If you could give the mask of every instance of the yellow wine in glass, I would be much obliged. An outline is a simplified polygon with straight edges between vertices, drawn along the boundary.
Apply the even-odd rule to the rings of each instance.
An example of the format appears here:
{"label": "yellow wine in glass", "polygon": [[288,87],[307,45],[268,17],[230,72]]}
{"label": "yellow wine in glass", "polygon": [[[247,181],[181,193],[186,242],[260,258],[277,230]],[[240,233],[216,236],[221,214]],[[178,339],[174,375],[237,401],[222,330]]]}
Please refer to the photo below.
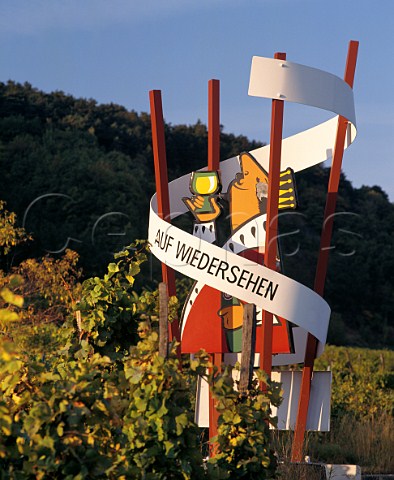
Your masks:
{"label": "yellow wine in glass", "polygon": [[218,173],[215,171],[203,171],[201,172],[193,172],[191,177],[190,188],[191,192],[195,194],[204,196],[204,201],[203,206],[196,210],[197,212],[212,213],[214,210],[209,200],[209,197],[214,194],[218,191],[220,186],[219,181]]}

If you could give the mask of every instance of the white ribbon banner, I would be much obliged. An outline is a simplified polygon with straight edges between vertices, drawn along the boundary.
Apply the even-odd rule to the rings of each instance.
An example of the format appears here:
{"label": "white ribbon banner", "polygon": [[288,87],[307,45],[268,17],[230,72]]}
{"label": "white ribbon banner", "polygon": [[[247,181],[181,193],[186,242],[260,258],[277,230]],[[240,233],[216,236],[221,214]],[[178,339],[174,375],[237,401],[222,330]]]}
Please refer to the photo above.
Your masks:
{"label": "white ribbon banner", "polygon": [[[329,324],[330,308],[323,298],[307,287],[279,273],[198,238],[162,220],[158,215],[156,194],[151,198],[149,229],[148,236],[152,253],[162,262],[174,269],[209,286],[282,317],[314,335],[319,341],[319,353],[323,350]],[[353,91],[343,80],[326,72],[286,61],[253,56],[249,91],[249,95],[300,103],[321,108],[345,117],[349,121],[345,149],[351,144],[356,136]],[[336,136],[338,116],[330,120],[282,141],[281,170],[290,167],[296,172],[325,161],[331,158]],[[181,198],[189,196],[190,173],[169,183],[171,220],[188,211]],[[233,157],[220,163],[222,190],[226,192],[230,183],[240,171],[238,157]],[[267,172],[269,168],[269,144],[250,152]]]}

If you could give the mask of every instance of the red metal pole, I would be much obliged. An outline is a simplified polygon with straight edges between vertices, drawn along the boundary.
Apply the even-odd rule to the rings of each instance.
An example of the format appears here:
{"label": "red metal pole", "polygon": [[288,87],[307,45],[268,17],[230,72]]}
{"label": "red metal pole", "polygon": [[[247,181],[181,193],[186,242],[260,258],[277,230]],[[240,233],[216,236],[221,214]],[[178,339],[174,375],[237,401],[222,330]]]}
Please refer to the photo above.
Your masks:
{"label": "red metal pole", "polygon": [[[264,264],[267,267],[274,270],[276,269],[277,246],[278,222],[278,212],[279,190],[282,139],[283,127],[284,100],[272,100],[271,123],[270,143],[268,196]],[[263,311],[262,322],[262,340],[260,358],[260,368],[271,377],[272,362],[273,316],[271,312]],[[286,60],[286,54],[277,52],[274,56],[275,59],[282,60]],[[264,383],[260,386],[264,389]]]}
{"label": "red metal pole", "polygon": [[[348,123],[344,117],[339,116],[338,121],[337,132],[328,187],[319,254],[315,276],[314,289],[317,293],[323,296],[326,277],[327,273],[330,247],[341,169]],[[311,382],[317,347],[317,340],[313,335],[308,334],[305,358],[299,400],[297,417],[294,435],[292,451],[292,462],[298,462],[302,461],[302,452],[305,433],[310,396]],[[353,87],[359,42],[352,40],[349,44],[347,60],[345,70],[344,80],[352,89]]]}
{"label": "red metal pole", "polygon": [[[219,80],[211,79],[208,83],[208,170],[217,171],[219,170],[220,157],[220,84]],[[215,407],[214,400],[210,391],[209,398],[209,438],[212,438],[217,435],[217,431],[218,413]],[[213,353],[211,356],[212,364],[220,370],[222,362],[222,353]],[[212,444],[210,454],[214,455],[216,446]]]}
{"label": "red metal pole", "polygon": [[220,84],[219,80],[211,79],[208,83],[208,170],[216,171],[219,170],[220,154]]}
{"label": "red metal pole", "polygon": [[[158,211],[158,215],[163,219],[170,223],[170,207],[169,196],[167,166],[164,128],[161,90],[151,90],[149,93],[151,114],[152,136],[156,189],[157,193]],[[168,296],[176,296],[175,274],[174,270],[162,262],[162,276],[163,282],[167,284]],[[180,343],[180,333],[178,320],[174,320],[170,325],[170,342],[174,337]]]}

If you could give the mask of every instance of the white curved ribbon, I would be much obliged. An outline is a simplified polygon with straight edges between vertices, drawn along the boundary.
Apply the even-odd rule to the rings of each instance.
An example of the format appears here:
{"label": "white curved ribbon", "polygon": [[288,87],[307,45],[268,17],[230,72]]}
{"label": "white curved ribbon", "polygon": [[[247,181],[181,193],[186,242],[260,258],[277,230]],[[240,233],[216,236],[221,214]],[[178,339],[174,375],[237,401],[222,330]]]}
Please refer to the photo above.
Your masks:
{"label": "white curved ribbon", "polygon": [[353,92],[352,88],[342,79],[332,74],[321,70],[282,60],[253,56],[252,63],[249,90],[249,95],[267,98],[278,99],[300,104],[312,106],[341,115],[355,125],[355,114]]}
{"label": "white curved ribbon", "polygon": [[[183,231],[161,219],[157,213],[157,202],[155,194],[151,200],[148,236],[152,252],[159,260],[180,272],[205,284],[284,318],[314,335],[320,342],[318,352],[322,352],[326,338],[330,314],[330,308],[323,298],[307,287],[279,273],[241,257]],[[286,61],[253,56],[249,95],[300,103],[321,108],[345,117],[349,121],[345,149],[349,146],[356,137],[353,91],[343,80],[326,72]],[[338,118],[334,118],[282,141],[281,170],[290,167],[296,172],[325,161],[331,157],[336,137]],[[175,218],[188,210],[181,198],[190,196],[189,187],[190,173],[169,183],[171,218]],[[221,181],[224,192],[240,170],[238,156],[220,162]],[[267,172],[269,168],[269,144],[250,152]]]}
{"label": "white curved ribbon", "polygon": [[248,303],[254,304],[259,308],[273,313],[305,329],[314,335],[320,342],[325,343],[330,313],[330,309],[327,303],[314,291],[295,281],[275,271],[239,256],[187,233],[161,219],[157,214],[154,203],[152,202],[148,236],[152,253],[161,261],[172,268],[192,278],[197,279],[209,286]]}

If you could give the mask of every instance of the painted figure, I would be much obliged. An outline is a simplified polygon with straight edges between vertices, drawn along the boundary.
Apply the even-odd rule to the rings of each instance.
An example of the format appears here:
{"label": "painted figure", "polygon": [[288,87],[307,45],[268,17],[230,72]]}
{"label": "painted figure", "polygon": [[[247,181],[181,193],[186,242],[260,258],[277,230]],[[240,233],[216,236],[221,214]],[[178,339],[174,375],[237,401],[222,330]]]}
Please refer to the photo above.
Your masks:
{"label": "painted figure", "polygon": [[[243,302],[223,292],[218,291],[197,281],[188,297],[182,316],[182,352],[193,353],[202,348],[211,353],[241,352],[242,341]],[[265,247],[265,227],[268,190],[268,174],[250,153],[241,153],[240,158],[240,172],[229,186],[227,196],[229,204],[230,236],[223,248],[239,255],[250,261],[263,264]],[[184,198],[183,200],[195,217],[200,227],[198,235],[206,241],[220,212],[216,197],[211,196],[219,191],[219,180],[205,186],[206,198],[201,198],[201,190],[196,186],[195,175],[201,172],[193,172],[190,191],[199,194],[190,199]],[[274,316],[273,353],[292,353],[291,327],[286,320]],[[279,208],[296,208],[296,198],[292,171],[288,169],[281,174]],[[261,342],[261,319],[262,311],[257,311],[256,316],[256,353]],[[279,252],[277,258],[278,270],[280,267]],[[207,226],[204,231],[200,228],[203,225]],[[212,172],[205,172],[213,177]]]}

